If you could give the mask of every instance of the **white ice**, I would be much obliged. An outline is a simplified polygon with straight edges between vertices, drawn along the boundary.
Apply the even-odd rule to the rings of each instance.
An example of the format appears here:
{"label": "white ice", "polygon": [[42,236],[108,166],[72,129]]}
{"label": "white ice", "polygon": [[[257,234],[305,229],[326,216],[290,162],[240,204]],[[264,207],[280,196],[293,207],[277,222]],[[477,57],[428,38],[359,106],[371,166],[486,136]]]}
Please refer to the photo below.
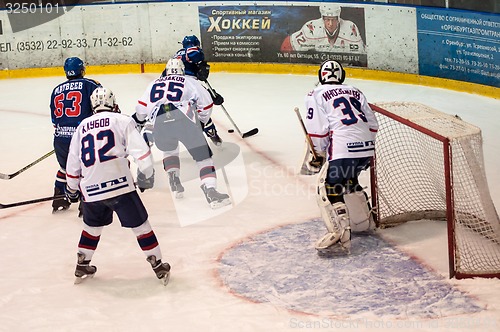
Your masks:
{"label": "white ice", "polygon": [[[443,281],[471,296],[484,310],[470,315],[450,315],[428,320],[411,317],[394,320],[368,312],[354,317],[332,319],[288,310],[279,304],[287,299],[263,303],[255,303],[229,291],[217,274],[220,255],[249,236],[285,225],[301,223],[319,217],[314,195],[314,179],[296,176],[303,155],[304,138],[293,108],[297,106],[302,109],[305,94],[315,86],[315,76],[212,73],[210,79],[211,85],[225,97],[225,107],[242,132],[258,127],[259,132],[256,136],[240,140],[237,133],[229,134],[227,130],[234,127],[220,108],[215,108],[213,118],[224,141],[242,149],[235,169],[227,168],[229,179],[238,183],[234,207],[215,212],[209,209],[198,186],[193,163],[186,154],[182,154],[183,175],[186,185],[185,202],[173,202],[157,150],[156,188],[141,194],[166,260],[172,265],[172,276],[168,287],[162,286],[153,274],[131,231],[120,227],[117,220],[105,229],[92,263],[99,267],[95,278],[80,285],[73,285],[77,244],[82,230],[75,206],[65,213],[52,215],[50,202],[0,210],[0,331],[286,331],[290,330],[407,331],[498,331],[500,327],[500,283],[498,279],[448,280],[448,262],[445,225],[441,223],[413,223],[381,231],[384,237],[393,241],[398,249],[405,252],[442,277]],[[52,149],[52,129],[48,104],[51,90],[63,77],[0,80],[0,172],[9,174],[16,171]],[[496,207],[500,207],[500,173],[497,168],[500,162],[500,100],[442,89],[365,80],[348,79],[348,83],[358,86],[371,101],[417,101],[451,114],[457,114],[464,120],[480,127],[483,133],[486,170],[491,194]],[[51,195],[57,164],[54,156],[9,180],[0,180],[0,202],[4,204],[32,199]],[[118,75],[89,75],[114,91],[123,113],[132,115],[137,99],[155,74]],[[222,191],[229,189],[219,169],[219,186]],[[351,325],[354,319],[361,319],[356,326]],[[285,260],[282,264],[301,264]]]}

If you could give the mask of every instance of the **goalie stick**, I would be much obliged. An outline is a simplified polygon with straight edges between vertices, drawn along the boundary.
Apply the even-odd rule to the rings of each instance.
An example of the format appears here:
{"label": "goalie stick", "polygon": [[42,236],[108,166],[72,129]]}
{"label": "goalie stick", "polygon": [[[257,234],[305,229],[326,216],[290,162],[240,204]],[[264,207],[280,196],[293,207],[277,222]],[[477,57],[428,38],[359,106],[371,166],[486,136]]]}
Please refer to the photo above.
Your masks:
{"label": "goalie stick", "polygon": [[64,195],[56,195],[58,196],[54,196],[39,198],[30,200],[7,204],[1,204],[0,202],[0,209],[2,209],[14,207],[31,204],[58,199],[64,198],[66,196]]}
{"label": "goalie stick", "polygon": [[[258,128],[255,128],[247,132],[243,133],[241,131],[235,123],[223,105],[221,104],[220,106],[236,130],[242,138],[246,138],[254,135],[258,133]],[[215,96],[215,93],[208,81],[204,81],[207,85],[208,88],[212,96]]]}
{"label": "goalie stick", "polygon": [[11,174],[6,174],[0,173],[0,178],[6,180],[11,179],[16,176],[40,162],[53,154],[56,151],[52,150],[36,160],[17,171]]}
{"label": "goalie stick", "polygon": [[295,107],[294,110],[298,118],[306,138],[306,139],[309,149],[311,152],[315,161],[316,160],[318,159],[318,156],[315,150],[314,151],[314,146],[311,139],[310,135],[308,133],[302,118],[300,114],[299,109],[298,107]]}

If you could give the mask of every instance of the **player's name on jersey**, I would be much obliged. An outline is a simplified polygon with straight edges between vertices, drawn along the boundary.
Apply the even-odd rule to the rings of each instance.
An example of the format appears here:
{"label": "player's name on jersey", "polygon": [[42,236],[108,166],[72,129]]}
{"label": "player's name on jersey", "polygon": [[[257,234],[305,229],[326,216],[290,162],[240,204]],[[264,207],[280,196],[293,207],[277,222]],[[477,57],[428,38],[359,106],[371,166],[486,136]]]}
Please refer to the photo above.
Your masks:
{"label": "player's name on jersey", "polygon": [[54,94],[62,93],[63,92],[69,90],[82,90],[83,88],[83,82],[79,81],[80,82],[68,82],[60,85],[55,89]]}
{"label": "player's name on jersey", "polygon": [[336,96],[344,94],[351,95],[355,98],[359,100],[360,99],[360,95],[359,91],[354,89],[349,89],[338,88],[334,89],[331,89],[327,91],[322,94],[322,97],[327,101]]}
{"label": "player's name on jersey", "polygon": [[174,81],[183,82],[185,81],[185,77],[183,76],[171,75],[169,75],[167,76],[159,78],[164,81]]}
{"label": "player's name on jersey", "polygon": [[82,129],[82,134],[85,134],[88,130],[97,129],[95,128],[109,127],[110,123],[110,119],[108,118],[100,118],[102,119],[98,119],[91,121],[87,122],[81,129]]}

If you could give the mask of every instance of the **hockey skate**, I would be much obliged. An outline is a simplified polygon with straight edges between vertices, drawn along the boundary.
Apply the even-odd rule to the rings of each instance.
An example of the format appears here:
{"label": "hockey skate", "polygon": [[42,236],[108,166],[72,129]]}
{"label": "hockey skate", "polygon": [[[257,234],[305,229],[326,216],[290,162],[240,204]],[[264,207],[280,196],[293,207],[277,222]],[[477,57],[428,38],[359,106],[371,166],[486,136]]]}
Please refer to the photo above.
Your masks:
{"label": "hockey skate", "polygon": [[216,145],[218,147],[222,145],[222,140],[218,134],[213,124],[210,126],[209,126],[206,128],[204,130],[207,136],[211,139],[212,143]]}
{"label": "hockey skate", "polygon": [[212,209],[215,209],[231,204],[230,200],[229,195],[220,193],[214,188],[207,188],[204,184],[200,187],[203,191],[208,202]]}
{"label": "hockey skate", "polygon": [[162,263],[161,260],[156,260],[156,256],[152,255],[147,257],[147,260],[151,265],[158,279],[160,279],[162,283],[166,286],[168,284],[170,276],[170,265],[167,263]]}
{"label": "hockey skate", "polygon": [[85,260],[86,256],[82,253],[77,253],[77,265],[75,271],[75,276],[76,278],[74,284],[80,284],[84,279],[89,278],[93,278],[93,277],[97,270],[96,266],[90,265],[90,260]]}
{"label": "hockey skate", "polygon": [[173,172],[168,172],[169,181],[171,190],[175,195],[176,198],[178,199],[183,197],[184,188],[181,183],[179,177]]}
{"label": "hockey skate", "polygon": [[210,136],[210,138],[213,144],[214,144],[218,147],[222,145],[222,139],[220,137],[216,132],[214,135],[215,136]]}
{"label": "hockey skate", "polygon": [[[52,205],[52,209],[53,207],[52,213],[57,213],[55,212],[63,211],[69,209],[69,208],[71,204],[66,198],[59,198],[61,199],[57,199],[53,200]],[[54,197],[64,195],[64,191],[63,193],[59,188],[54,188]]]}

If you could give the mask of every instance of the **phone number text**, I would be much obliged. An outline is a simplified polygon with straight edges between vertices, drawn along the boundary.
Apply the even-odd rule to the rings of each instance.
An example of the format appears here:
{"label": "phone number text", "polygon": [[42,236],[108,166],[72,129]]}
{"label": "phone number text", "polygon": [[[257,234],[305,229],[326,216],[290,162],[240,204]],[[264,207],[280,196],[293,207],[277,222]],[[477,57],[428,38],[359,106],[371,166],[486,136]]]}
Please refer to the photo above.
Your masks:
{"label": "phone number text", "polygon": [[15,43],[8,42],[4,43],[0,43],[0,52],[11,52],[17,49],[17,52],[54,50],[61,49],[73,49],[105,47],[130,47],[134,45],[133,37],[125,37],[119,37],[97,38],[88,39],[84,38],[80,39],[76,39],[48,40],[44,41],[40,40],[22,41]]}

